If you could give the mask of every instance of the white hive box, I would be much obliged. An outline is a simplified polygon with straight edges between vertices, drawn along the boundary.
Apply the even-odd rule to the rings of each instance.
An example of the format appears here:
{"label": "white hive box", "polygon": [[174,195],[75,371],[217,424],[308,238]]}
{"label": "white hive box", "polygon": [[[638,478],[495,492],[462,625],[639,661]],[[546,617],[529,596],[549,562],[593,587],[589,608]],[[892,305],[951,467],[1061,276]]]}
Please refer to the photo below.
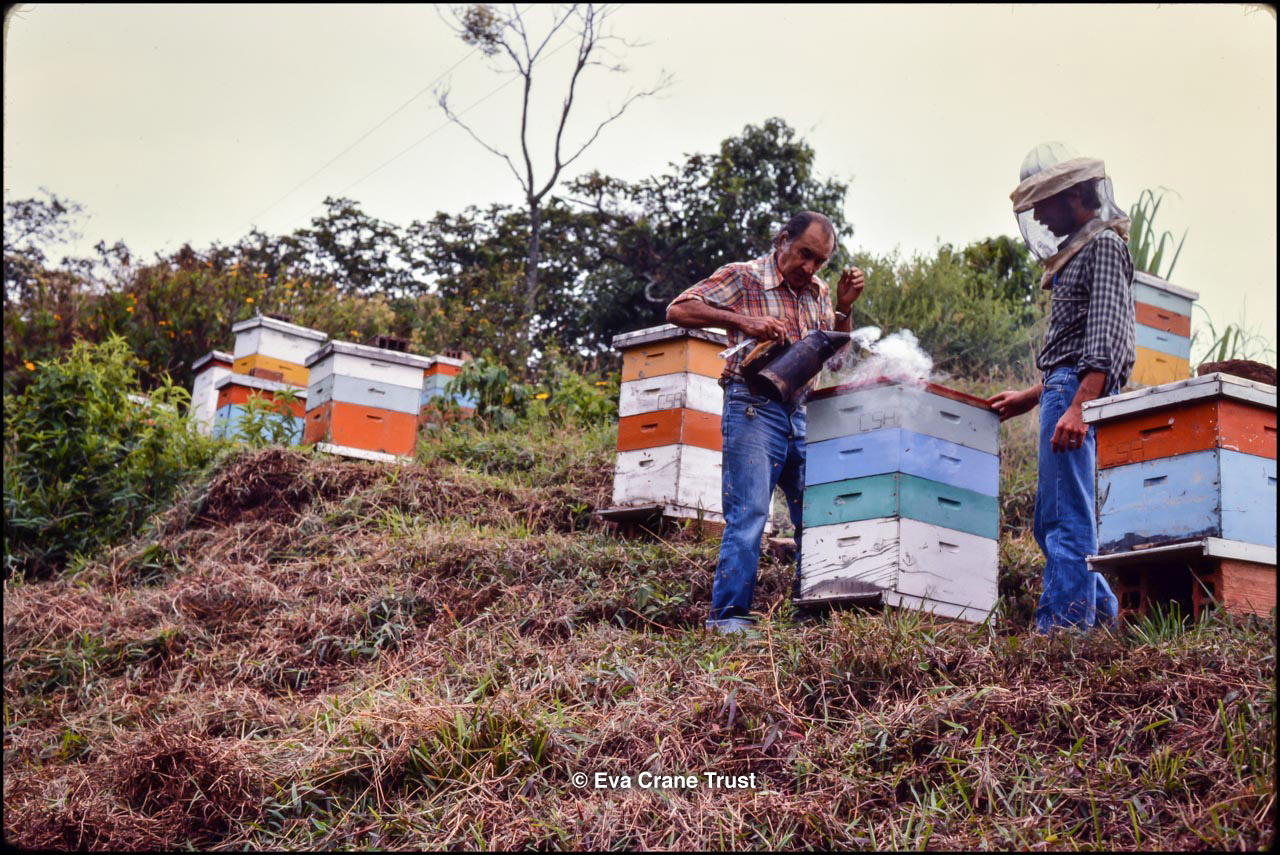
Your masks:
{"label": "white hive box", "polygon": [[828,599],[881,599],[886,605],[901,605],[946,616],[982,622],[997,603],[997,575],[991,571],[998,563],[998,541],[902,517],[872,519],[806,529],[803,538],[804,569],[799,599],[809,601]]}
{"label": "white hive box", "polygon": [[620,507],[660,504],[664,506],[663,515],[681,518],[701,518],[722,523],[721,502],[721,453],[712,450],[688,445],[669,445],[618,453],[615,468],[613,506]]}
{"label": "white hive box", "polygon": [[214,350],[194,361],[191,366],[195,374],[191,394],[190,416],[198,430],[206,435],[212,435],[217,406],[217,393],[215,382],[232,373],[233,356],[229,353]]}
{"label": "white hive box", "polygon": [[254,367],[281,373],[285,382],[304,387],[308,385],[307,359],[319,349],[328,338],[323,332],[267,317],[257,316],[233,325],[232,331],[235,336],[233,371],[247,375]]}

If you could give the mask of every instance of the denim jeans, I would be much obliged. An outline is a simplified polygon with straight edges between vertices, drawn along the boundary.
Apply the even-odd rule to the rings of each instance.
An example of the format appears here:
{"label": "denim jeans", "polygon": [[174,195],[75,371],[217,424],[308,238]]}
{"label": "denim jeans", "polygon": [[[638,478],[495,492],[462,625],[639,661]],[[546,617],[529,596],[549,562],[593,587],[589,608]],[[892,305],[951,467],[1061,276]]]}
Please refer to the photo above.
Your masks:
{"label": "denim jeans", "polygon": [[1075,368],[1059,366],[1045,373],[1041,400],[1038,464],[1038,485],[1033,524],[1034,535],[1046,558],[1042,594],[1034,616],[1038,630],[1047,634],[1055,627],[1070,626],[1086,629],[1098,624],[1114,625],[1119,603],[1103,576],[1089,569],[1085,556],[1096,553],[1095,500],[1095,428],[1090,426],[1081,448],[1054,453],[1051,443],[1058,421],[1069,407],[1078,389],[1079,381]]}
{"label": "denim jeans", "polygon": [[782,487],[795,531],[797,571],[802,530],[806,417],[803,405],[784,405],[750,393],[744,383],[732,383],[726,388],[722,416],[722,506],[725,524],[713,586],[709,626],[738,624],[749,616],[758,570],[762,534],[771,510],[772,495],[776,487]]}

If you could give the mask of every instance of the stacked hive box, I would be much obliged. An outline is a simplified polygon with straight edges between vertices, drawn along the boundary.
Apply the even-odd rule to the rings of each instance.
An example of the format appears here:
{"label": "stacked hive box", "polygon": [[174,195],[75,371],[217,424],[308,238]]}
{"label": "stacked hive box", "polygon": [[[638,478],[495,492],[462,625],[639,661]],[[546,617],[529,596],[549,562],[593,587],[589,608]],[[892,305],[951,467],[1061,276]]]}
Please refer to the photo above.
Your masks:
{"label": "stacked hive box", "polygon": [[[1083,418],[1097,429],[1098,567],[1110,568],[1122,576],[1126,565],[1149,565],[1148,549],[1168,544],[1215,541],[1203,552],[1252,556],[1253,569],[1227,573],[1220,583],[1228,588],[1270,561],[1269,604],[1274,605],[1274,553],[1276,542],[1276,387],[1217,373],[1086,403]],[[1142,580],[1123,579],[1122,588],[1143,588]]]}
{"label": "stacked hive box", "polygon": [[800,594],[801,603],[862,598],[974,621],[986,620],[997,602],[998,551],[999,421],[984,400],[933,384],[918,385],[883,379],[817,390],[809,401]]}
{"label": "stacked hive box", "polygon": [[404,456],[411,454],[415,447],[425,371],[431,363],[430,358],[364,345],[331,341],[307,358],[306,367],[311,371],[303,441],[333,453],[362,457],[383,455]]}
{"label": "stacked hive box", "polygon": [[1162,279],[1144,272],[1135,271],[1133,287],[1136,325],[1136,359],[1129,383],[1136,385],[1154,386],[1186,379],[1190,376],[1190,330],[1192,306],[1199,294],[1172,285]]}
{"label": "stacked hive box", "polygon": [[421,422],[425,420],[430,411],[428,406],[432,398],[451,398],[466,413],[473,412],[476,402],[474,397],[450,392],[449,385],[457,375],[463,364],[463,360],[441,355],[437,355],[431,358],[425,372],[420,399]]}
{"label": "stacked hive box", "polygon": [[235,336],[233,371],[238,374],[252,374],[255,370],[280,373],[282,382],[304,389],[308,386],[309,376],[306,366],[308,358],[322,346],[328,336],[320,331],[292,324],[273,318],[259,316],[234,324],[231,330]]}
{"label": "stacked hive box", "polygon": [[303,418],[308,390],[287,383],[258,376],[231,373],[217,379],[213,384],[216,396],[216,412],[212,431],[215,437],[233,439],[238,437],[240,424],[243,419],[250,398],[261,397],[273,403],[277,393],[291,391],[296,400],[288,406],[293,416],[293,425],[288,441],[292,444],[301,443],[303,435]]}
{"label": "stacked hive box", "polygon": [[721,417],[723,393],[717,381],[724,364],[718,354],[727,342],[725,335],[711,331],[686,329],[669,324],[616,336],[612,344],[624,354],[619,407],[618,446],[613,495],[614,517],[621,519],[628,509],[655,509],[665,516],[721,522]]}
{"label": "stacked hive box", "polygon": [[191,393],[190,413],[197,429],[207,435],[212,433],[218,407],[217,399],[218,393],[215,387],[215,382],[232,373],[233,359],[231,354],[215,350],[192,362],[194,377]]}

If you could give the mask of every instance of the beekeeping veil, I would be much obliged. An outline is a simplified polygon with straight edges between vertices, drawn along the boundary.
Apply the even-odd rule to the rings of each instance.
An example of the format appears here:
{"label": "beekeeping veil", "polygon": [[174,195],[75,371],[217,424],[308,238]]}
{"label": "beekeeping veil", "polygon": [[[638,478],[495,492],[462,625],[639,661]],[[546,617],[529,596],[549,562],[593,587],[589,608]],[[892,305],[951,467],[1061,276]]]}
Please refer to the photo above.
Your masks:
{"label": "beekeeping veil", "polygon": [[[1020,173],[1020,183],[1011,196],[1021,232],[1029,249],[1045,268],[1041,286],[1050,289],[1054,275],[1081,249],[1107,228],[1114,230],[1127,242],[1130,220],[1115,203],[1111,179],[1106,176],[1103,160],[1076,156],[1074,152],[1062,143],[1051,142],[1038,145],[1024,159]],[[1036,203],[1049,198],[1075,185],[1087,181],[1093,181],[1101,205],[1096,217],[1072,234],[1064,236],[1056,235],[1034,217],[1033,210]]]}

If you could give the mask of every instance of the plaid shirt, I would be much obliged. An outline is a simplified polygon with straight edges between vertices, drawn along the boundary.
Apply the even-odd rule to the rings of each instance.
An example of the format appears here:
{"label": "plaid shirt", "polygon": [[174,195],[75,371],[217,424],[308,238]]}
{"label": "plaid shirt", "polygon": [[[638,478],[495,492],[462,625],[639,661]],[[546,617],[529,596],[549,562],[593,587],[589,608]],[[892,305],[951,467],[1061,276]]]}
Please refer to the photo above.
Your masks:
{"label": "plaid shirt", "polygon": [[1114,230],[1106,229],[1076,254],[1054,278],[1048,330],[1045,343],[1037,360],[1037,367],[1044,371],[1063,365],[1074,366],[1079,374],[1095,371],[1105,372],[1104,395],[1115,394],[1128,380],[1136,359],[1135,307],[1131,291],[1133,264],[1126,244]]}
{"label": "plaid shirt", "polygon": [[[786,322],[789,341],[795,342],[813,330],[834,329],[835,315],[827,284],[815,276],[797,293],[783,278],[776,268],[776,253],[772,252],[747,262],[731,263],[720,268],[707,278],[685,290],[674,299],[671,305],[690,299],[697,299],[717,308],[753,317],[778,317]],[[720,384],[743,380],[739,366],[753,348],[747,347],[728,357]],[[730,346],[739,344],[747,336],[739,330],[731,327],[727,330]],[[798,398],[803,401],[813,384],[812,380]]]}

